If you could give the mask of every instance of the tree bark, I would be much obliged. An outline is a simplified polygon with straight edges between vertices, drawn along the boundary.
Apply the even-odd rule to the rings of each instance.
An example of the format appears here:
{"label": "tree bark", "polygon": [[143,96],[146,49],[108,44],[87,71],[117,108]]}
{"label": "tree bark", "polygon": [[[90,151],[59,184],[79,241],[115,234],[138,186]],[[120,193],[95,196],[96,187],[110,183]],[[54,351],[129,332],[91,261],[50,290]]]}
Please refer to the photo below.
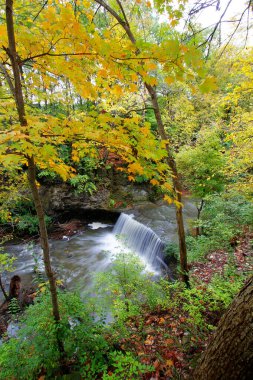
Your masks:
{"label": "tree bark", "polygon": [[[187,260],[187,253],[185,237],[185,232],[183,220],[182,203],[182,188],[180,179],[178,174],[175,160],[173,154],[169,145],[169,140],[165,130],[164,123],[163,125],[157,94],[155,87],[150,85],[143,80],[146,88],[150,96],[155,115],[156,120],[159,134],[162,139],[168,141],[167,147],[168,159],[167,161],[172,173],[172,179],[173,183],[175,200],[177,201],[176,217],[178,234],[180,257],[180,275],[183,282],[189,287],[189,278]],[[119,5],[124,18],[123,18],[103,0],[94,0],[99,4],[105,8],[119,23],[125,31],[128,37],[132,44],[136,46],[136,41],[135,37],[132,32],[130,25],[127,19],[120,0],[117,0],[118,5]],[[136,55],[139,55],[140,51],[137,47],[136,50]]]}
{"label": "tree bark", "polygon": [[199,223],[201,212],[204,206],[204,201],[202,198],[199,207],[197,204],[197,219],[198,225],[196,229],[196,235],[199,236],[203,233],[203,227],[201,227],[200,228]]}
{"label": "tree bark", "polygon": [[253,369],[253,275],[237,296],[229,309],[221,319],[217,328],[193,375],[193,380],[248,380],[252,379]]}
{"label": "tree bark", "polygon": [[[55,322],[58,323],[60,319],[59,309],[57,295],[57,291],[55,279],[51,266],[50,255],[47,232],[44,215],[36,183],[36,167],[34,157],[32,156],[27,157],[28,163],[28,179],[32,194],[39,223],[40,236],[46,274],[49,281],[50,291]],[[13,0],[6,0],[6,20],[9,46],[6,50],[11,62],[14,80],[14,95],[21,128],[26,129],[28,125],[26,117],[23,92],[21,78],[21,73],[19,67],[19,58],[16,49],[15,33],[14,29],[13,14]],[[58,345],[60,352],[63,352],[63,344],[58,337]]]}
{"label": "tree bark", "polygon": [[8,300],[8,296],[3,285],[1,275],[0,276],[0,287],[4,296],[6,300]]}
{"label": "tree bark", "polygon": [[55,281],[55,277],[51,266],[50,257],[50,253],[48,239],[47,231],[44,216],[44,211],[41,202],[38,190],[36,183],[36,168],[33,157],[28,158],[28,179],[32,194],[38,220],[39,224],[40,238],[41,245],[43,252],[43,256],[46,274],[49,281],[50,292],[52,301],[53,309],[53,314],[56,322],[60,322],[60,317],[57,296],[57,290]]}
{"label": "tree bark", "polygon": [[[185,237],[185,232],[183,218],[182,195],[182,187],[178,172],[177,171],[177,166],[170,147],[168,142],[166,147],[168,155],[168,164],[171,170],[172,174],[172,178],[174,190],[174,197],[177,202],[176,211],[176,216],[178,235],[179,244],[180,260],[180,275],[183,282],[189,287],[189,279],[187,259],[187,251]],[[145,86],[150,95],[157,123],[159,134],[162,139],[167,141],[169,140],[165,130],[161,115],[160,106],[159,108],[157,93],[155,88],[145,82]]]}

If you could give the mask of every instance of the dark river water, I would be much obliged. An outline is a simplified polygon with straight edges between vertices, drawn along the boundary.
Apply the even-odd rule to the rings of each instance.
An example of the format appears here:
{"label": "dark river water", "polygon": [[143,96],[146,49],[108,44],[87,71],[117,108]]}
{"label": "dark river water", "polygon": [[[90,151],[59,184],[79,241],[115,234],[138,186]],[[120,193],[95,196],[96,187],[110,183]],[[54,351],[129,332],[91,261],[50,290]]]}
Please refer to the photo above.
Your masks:
{"label": "dark river water", "polygon": [[[100,223],[99,221],[95,221],[72,237],[64,237],[60,240],[50,240],[50,248],[53,268],[57,271],[57,277],[62,280],[68,289],[72,290],[76,290],[82,293],[91,283],[94,272],[105,271],[110,264],[114,255],[124,250],[130,250],[113,232],[113,225]],[[137,210],[129,211],[134,219],[151,229],[165,242],[176,241],[177,237],[174,207],[163,204],[157,205],[150,203],[138,208]],[[17,274],[21,277],[23,286],[30,286],[35,277],[35,268],[42,272],[44,267],[42,257],[42,252],[39,245],[23,244],[17,245],[7,245],[6,251],[17,258],[15,262],[15,272],[11,274],[7,272],[3,277],[3,281],[7,289],[10,279],[13,274]],[[194,218],[196,214],[196,208],[192,202],[185,201],[184,216],[186,227],[190,219]],[[141,257],[143,261],[148,267],[147,269],[155,272],[157,269],[148,264],[145,255]]]}

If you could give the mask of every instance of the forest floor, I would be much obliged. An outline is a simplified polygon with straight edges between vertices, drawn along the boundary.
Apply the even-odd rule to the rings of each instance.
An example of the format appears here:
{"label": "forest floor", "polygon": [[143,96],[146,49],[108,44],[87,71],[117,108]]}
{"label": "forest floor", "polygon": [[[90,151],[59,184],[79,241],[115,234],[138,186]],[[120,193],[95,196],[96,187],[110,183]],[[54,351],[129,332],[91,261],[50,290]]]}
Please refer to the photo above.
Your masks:
{"label": "forest floor", "polygon": [[[142,379],[153,380],[190,379],[192,370],[211,337],[214,328],[218,323],[220,318],[226,309],[222,306],[217,310],[212,310],[209,304],[202,299],[200,301],[203,307],[202,312],[205,322],[205,326],[196,326],[183,306],[184,300],[179,298],[178,303],[174,302],[172,307],[168,309],[159,309],[151,313],[147,312],[138,317],[128,321],[129,337],[121,340],[120,345],[121,350],[134,352],[142,362],[153,366],[156,370],[151,374],[144,375]],[[199,289],[204,290],[215,274],[222,274],[226,265],[231,258],[231,254],[222,250],[209,253],[204,262],[191,263],[190,275],[198,285]],[[253,233],[246,232],[244,236],[240,238],[234,250],[233,256],[237,273],[250,273],[253,269],[252,256],[253,258],[253,250],[252,245]],[[177,294],[171,294],[172,297],[177,297]],[[207,328],[207,324],[214,327]],[[231,276],[231,282],[234,278]]]}

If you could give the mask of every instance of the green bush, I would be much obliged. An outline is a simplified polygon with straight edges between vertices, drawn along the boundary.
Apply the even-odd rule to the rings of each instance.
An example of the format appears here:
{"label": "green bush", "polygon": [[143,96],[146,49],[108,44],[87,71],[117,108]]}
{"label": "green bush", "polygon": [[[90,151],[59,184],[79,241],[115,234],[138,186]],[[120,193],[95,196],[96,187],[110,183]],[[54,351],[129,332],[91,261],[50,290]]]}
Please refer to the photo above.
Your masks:
{"label": "green bush", "polygon": [[100,316],[101,320],[110,312],[113,319],[113,323],[112,327],[116,333],[124,335],[128,333],[125,323],[128,318],[138,315],[144,306],[150,310],[154,309],[158,305],[162,303],[165,296],[163,290],[159,284],[153,280],[153,274],[145,271],[142,263],[139,257],[131,253],[121,252],[115,256],[112,266],[107,271],[96,275],[92,292],[96,294],[96,298],[90,298],[89,302],[90,304],[89,308],[94,311],[95,314]]}
{"label": "green bush", "polygon": [[214,194],[206,198],[205,202],[205,206],[202,213],[201,219],[203,224],[204,232],[210,236],[216,234],[217,232],[222,233],[224,232],[222,230],[225,225],[227,232],[224,234],[231,235],[240,232],[242,227],[248,225],[253,226],[253,203],[248,201],[244,198],[237,194],[226,193],[222,194]]}
{"label": "green bush", "polygon": [[208,287],[212,294],[212,299],[217,302],[223,304],[227,308],[230,304],[235,296],[243,286],[246,276],[244,273],[238,273],[237,268],[231,263],[229,263],[225,266],[223,274],[218,274],[214,275],[209,284]]}
{"label": "green bush", "polygon": [[205,198],[205,205],[201,215],[201,219],[197,221],[199,227],[201,227],[202,235],[195,237],[188,236],[186,240],[187,241],[188,255],[189,261],[194,261],[203,260],[209,252],[219,249],[231,250],[231,241],[243,232],[243,226],[253,226],[253,204],[237,194],[223,193],[225,194],[214,194]]}
{"label": "green bush", "polygon": [[219,248],[219,243],[210,239],[210,237],[203,235],[202,235],[195,237],[191,236],[187,236],[186,238],[187,250],[188,261],[191,262],[203,261],[205,258],[206,254],[218,248]]}
{"label": "green bush", "polygon": [[109,368],[110,366],[113,372],[109,374],[104,372],[102,379],[105,380],[111,380],[140,379],[142,374],[153,371],[155,369],[151,366],[148,366],[139,362],[133,355],[132,353],[128,352],[124,353],[115,351],[110,353],[109,358],[110,359]]}
{"label": "green bush", "polygon": [[55,183],[56,180],[60,180],[60,176],[54,172],[47,169],[39,171],[38,176],[38,178],[42,179],[44,183],[45,182],[46,182],[50,184]]}
{"label": "green bush", "polygon": [[[181,326],[187,332],[190,342],[213,328],[217,319],[216,315],[224,311],[243,284],[245,276],[237,273],[232,257],[227,265],[223,274],[214,276],[210,284],[191,284],[191,288],[187,289],[182,282],[169,283],[165,278],[156,283],[151,276],[144,271],[144,267],[138,258],[132,254],[121,253],[116,255],[113,265],[107,272],[98,275],[94,287],[91,291],[97,293],[83,303],[78,295],[65,292],[59,292],[59,301],[61,320],[59,326],[55,324],[52,313],[51,299],[47,290],[37,298],[34,305],[29,307],[25,312],[17,338],[13,338],[0,346],[0,379],[36,380],[44,369],[48,379],[54,378],[59,372],[60,355],[57,343],[57,335],[63,340],[66,357],[66,363],[87,380],[100,378],[104,380],[115,379],[140,379],[141,375],[154,369],[141,363],[131,352],[115,351],[114,343],[120,342],[129,332],[128,320],[137,317],[141,326],[141,315],[154,310],[167,311],[173,320],[179,317],[183,320]],[[104,319],[110,311],[113,318],[110,323],[105,324]],[[141,335],[141,331],[135,332]]]}
{"label": "green bush", "polygon": [[164,253],[165,259],[169,261],[170,260],[177,260],[179,256],[179,247],[177,243],[175,243],[171,242],[167,244],[164,251],[165,251]]}
{"label": "green bush", "polygon": [[87,193],[90,195],[91,195],[97,190],[96,185],[92,182],[90,177],[88,175],[84,174],[83,175],[79,174],[74,177],[70,179],[70,184],[76,189],[76,193],[78,194],[83,193]]}
{"label": "green bush", "polygon": [[[12,226],[14,226],[16,230],[22,233],[33,234],[38,234],[39,228],[38,219],[36,214],[34,205],[32,200],[28,198],[23,198],[25,199],[20,199],[12,205],[12,206],[9,210],[11,216],[11,220]],[[52,222],[52,218],[46,215],[45,220],[48,228]]]}
{"label": "green bush", "polygon": [[[39,230],[38,218],[37,215],[25,214],[24,215],[20,215],[17,219],[17,223],[16,226],[17,230],[23,233],[36,234],[38,234]],[[45,221],[48,228],[52,222],[52,218],[46,215],[45,217]]]}
{"label": "green bush", "polygon": [[98,321],[94,321],[80,297],[72,293],[64,292],[58,293],[61,319],[60,324],[56,325],[53,318],[50,296],[47,291],[37,298],[34,305],[29,307],[26,311],[21,322],[21,327],[16,338],[12,338],[0,346],[0,379],[34,380],[38,378],[42,370],[46,370],[46,378],[50,379],[55,378],[59,372],[60,366],[60,355],[57,342],[58,335],[64,343],[65,357],[65,363],[72,363],[72,368],[74,372],[78,371],[86,380],[97,378],[110,379],[108,373],[113,372],[113,379],[124,379],[129,376],[133,379],[139,378],[140,374],[153,369],[142,364],[132,354],[119,352],[109,345],[104,336],[107,329]]}
{"label": "green bush", "polygon": [[95,356],[97,352],[107,352],[108,346],[105,340],[101,334],[101,325],[94,323],[81,300],[77,295],[68,293],[59,293],[59,300],[61,319],[60,326],[56,325],[53,318],[52,311],[51,300],[47,292],[36,300],[35,304],[27,309],[22,320],[22,325],[17,338],[12,338],[0,347],[0,379],[32,380],[37,378],[42,368],[46,369],[48,379],[58,372],[60,356],[57,343],[57,331],[59,331],[60,336],[64,343],[65,352],[69,360],[75,360],[76,364],[81,366],[83,353],[87,352],[89,357]]}

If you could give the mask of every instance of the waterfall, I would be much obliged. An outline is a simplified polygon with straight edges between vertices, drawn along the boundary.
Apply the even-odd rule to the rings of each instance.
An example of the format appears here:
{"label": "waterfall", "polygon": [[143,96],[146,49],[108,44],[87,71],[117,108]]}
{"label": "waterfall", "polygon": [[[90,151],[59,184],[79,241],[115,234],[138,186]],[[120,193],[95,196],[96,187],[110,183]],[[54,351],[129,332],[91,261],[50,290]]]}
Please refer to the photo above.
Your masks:
{"label": "waterfall", "polygon": [[130,249],[132,249],[144,258],[147,263],[151,265],[154,269],[159,270],[161,267],[161,265],[166,266],[162,259],[163,257],[163,250],[164,246],[160,238],[149,228],[135,220],[134,220],[132,216],[122,213],[121,214],[114,227],[113,232],[115,235],[119,235]]}

